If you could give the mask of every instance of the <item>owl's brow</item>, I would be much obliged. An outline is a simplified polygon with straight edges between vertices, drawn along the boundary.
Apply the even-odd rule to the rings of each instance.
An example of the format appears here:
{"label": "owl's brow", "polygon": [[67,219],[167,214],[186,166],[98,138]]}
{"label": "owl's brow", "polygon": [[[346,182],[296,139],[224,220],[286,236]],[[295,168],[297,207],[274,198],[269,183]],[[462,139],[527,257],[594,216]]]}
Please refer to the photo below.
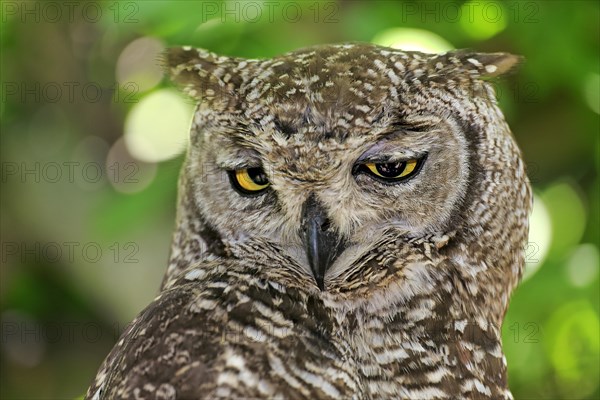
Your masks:
{"label": "owl's brow", "polygon": [[230,170],[248,168],[260,167],[262,163],[259,154],[249,149],[242,149],[238,151],[225,150],[219,153],[216,159],[217,166],[223,169]]}
{"label": "owl's brow", "polygon": [[401,127],[398,125],[394,125],[394,129],[390,131],[385,131],[375,136],[369,148],[361,154],[357,161],[360,162],[389,162],[401,155],[401,158],[409,158],[421,156],[427,153],[427,149],[423,146],[406,146],[401,143],[401,138],[409,136],[422,134],[430,131],[432,126],[421,125],[417,126],[413,125],[404,125]]}
{"label": "owl's brow", "polygon": [[214,148],[215,156],[215,162],[218,167],[228,170],[246,168],[259,167],[261,164],[261,155],[256,149],[249,137],[245,135],[231,132],[229,132],[225,135],[221,135],[218,141],[218,145]]}
{"label": "owl's brow", "polygon": [[388,140],[395,140],[400,136],[409,135],[415,133],[422,133],[427,132],[435,128],[435,126],[439,124],[439,121],[428,118],[414,118],[408,119],[400,116],[392,117],[392,121],[387,121],[384,126],[379,126],[379,129],[373,129],[371,142],[378,142]]}
{"label": "owl's brow", "polygon": [[404,136],[415,134],[422,134],[430,131],[435,128],[436,123],[422,122],[420,121],[417,123],[397,122],[390,124],[387,128],[375,133],[372,140],[373,143],[382,143],[394,141]]}

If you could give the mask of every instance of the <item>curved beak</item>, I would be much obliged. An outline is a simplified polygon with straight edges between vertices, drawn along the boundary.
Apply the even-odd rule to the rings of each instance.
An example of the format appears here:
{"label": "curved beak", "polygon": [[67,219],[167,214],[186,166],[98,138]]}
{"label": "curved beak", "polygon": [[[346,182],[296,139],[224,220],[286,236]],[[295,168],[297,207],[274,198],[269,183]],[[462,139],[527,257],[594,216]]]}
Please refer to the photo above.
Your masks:
{"label": "curved beak", "polygon": [[346,246],[333,227],[331,227],[330,221],[323,206],[316,200],[314,194],[311,194],[303,206],[302,221],[303,240],[307,257],[309,263],[319,289],[324,290],[324,277],[326,272],[333,263],[336,258],[340,255]]}

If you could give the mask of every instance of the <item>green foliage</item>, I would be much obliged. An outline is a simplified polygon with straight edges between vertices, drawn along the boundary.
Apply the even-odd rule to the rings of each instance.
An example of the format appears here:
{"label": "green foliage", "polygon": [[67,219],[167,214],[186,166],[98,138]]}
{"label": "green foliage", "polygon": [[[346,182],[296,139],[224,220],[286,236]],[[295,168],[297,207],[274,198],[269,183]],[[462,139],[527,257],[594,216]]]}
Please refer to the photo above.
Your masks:
{"label": "green foliage", "polygon": [[[394,1],[283,1],[265,2],[237,1],[116,1],[76,3],[40,2],[2,2],[1,30],[2,206],[2,276],[0,296],[2,314],[1,373],[0,398],[79,398],[127,322],[155,296],[166,262],[174,218],[177,176],[182,156],[139,164],[129,152],[144,150],[136,137],[126,137],[127,118],[134,109],[142,110],[143,99],[170,86],[150,67],[144,50],[155,45],[193,45],[231,56],[266,57],[301,47],[327,42],[388,40],[432,48],[447,45],[484,51],[507,51],[526,57],[519,71],[496,85],[499,102],[523,152],[536,194],[536,209],[530,246],[526,249],[528,272],[513,298],[503,329],[510,381],[515,398],[590,399],[600,398],[599,277],[599,117],[600,108],[599,3],[590,1],[436,2]],[[128,48],[138,38],[152,38]],[[175,131],[164,133],[180,141]]]}

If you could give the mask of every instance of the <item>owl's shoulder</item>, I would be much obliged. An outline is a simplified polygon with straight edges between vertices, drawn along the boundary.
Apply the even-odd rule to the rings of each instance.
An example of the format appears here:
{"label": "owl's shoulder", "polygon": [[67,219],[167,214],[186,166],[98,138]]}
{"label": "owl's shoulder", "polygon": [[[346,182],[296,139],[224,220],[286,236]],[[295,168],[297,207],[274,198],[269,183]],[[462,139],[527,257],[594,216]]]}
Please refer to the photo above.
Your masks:
{"label": "owl's shoulder", "polygon": [[[178,275],[171,286],[166,289],[131,322],[105,361],[88,393],[88,398],[121,398],[137,394],[145,398],[168,394],[176,389],[179,398],[203,398],[213,396],[219,391],[235,396],[237,387],[245,397],[252,392],[257,397],[283,392],[289,389],[282,366],[291,362],[302,368],[307,361],[321,360],[324,366],[340,358],[330,341],[333,329],[326,314],[327,310],[319,299],[293,287],[287,287],[256,273],[242,274],[240,263],[229,261],[212,261],[191,266]],[[328,350],[331,360],[317,353],[306,356],[310,349]],[[256,369],[264,371],[257,375]]]}
{"label": "owl's shoulder", "polygon": [[213,366],[220,353],[220,337],[218,333],[222,320],[218,314],[212,314],[202,307],[200,293],[192,283],[165,291],[141,312],[124,331],[118,342],[104,362],[93,384],[88,391],[88,398],[123,398],[136,394],[143,397],[164,395],[169,398],[168,394],[177,389],[177,394],[186,398],[204,397],[215,383],[215,372]]}

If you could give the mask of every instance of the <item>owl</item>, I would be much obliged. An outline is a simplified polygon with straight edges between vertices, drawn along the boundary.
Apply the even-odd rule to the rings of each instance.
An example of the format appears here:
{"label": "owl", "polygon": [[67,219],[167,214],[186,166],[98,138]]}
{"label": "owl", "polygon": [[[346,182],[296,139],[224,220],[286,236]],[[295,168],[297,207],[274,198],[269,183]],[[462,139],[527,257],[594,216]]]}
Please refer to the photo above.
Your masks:
{"label": "owl", "polygon": [[170,78],[198,103],[191,126],[189,147],[180,177],[176,226],[168,268],[158,297],[132,321],[106,359],[86,395],[90,399],[511,399],[500,331],[511,293],[522,275],[532,196],[521,154],[499,108],[490,80],[509,72],[520,59],[507,53],[481,53],[459,50],[436,55],[405,51],[368,44],[353,43],[316,46],[267,59],[241,59],[189,47],[169,49],[164,59]]}

